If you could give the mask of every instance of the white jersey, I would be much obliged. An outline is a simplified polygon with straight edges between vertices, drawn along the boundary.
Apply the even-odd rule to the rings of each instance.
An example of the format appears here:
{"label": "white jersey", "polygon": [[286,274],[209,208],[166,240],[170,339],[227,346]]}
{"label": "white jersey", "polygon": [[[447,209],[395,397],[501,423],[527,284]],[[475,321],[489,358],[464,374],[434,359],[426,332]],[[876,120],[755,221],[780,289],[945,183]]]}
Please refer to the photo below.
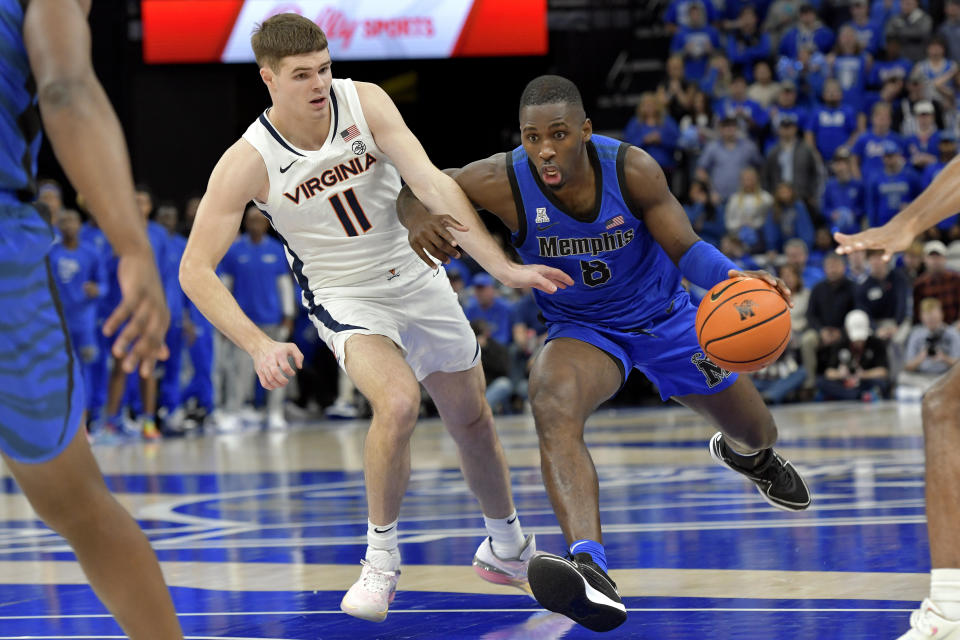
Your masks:
{"label": "white jersey", "polygon": [[284,243],[291,267],[309,301],[319,289],[349,285],[371,279],[418,259],[408,244],[406,229],[400,224],[396,211],[396,199],[401,187],[399,172],[383,151],[376,145],[363,114],[355,84],[349,79],[333,79],[330,91],[331,124],[328,139],[318,151],[298,149],[278,132],[265,111],[242,135],[260,154],[266,166],[269,179],[269,192],[266,202],[255,202],[267,215]]}

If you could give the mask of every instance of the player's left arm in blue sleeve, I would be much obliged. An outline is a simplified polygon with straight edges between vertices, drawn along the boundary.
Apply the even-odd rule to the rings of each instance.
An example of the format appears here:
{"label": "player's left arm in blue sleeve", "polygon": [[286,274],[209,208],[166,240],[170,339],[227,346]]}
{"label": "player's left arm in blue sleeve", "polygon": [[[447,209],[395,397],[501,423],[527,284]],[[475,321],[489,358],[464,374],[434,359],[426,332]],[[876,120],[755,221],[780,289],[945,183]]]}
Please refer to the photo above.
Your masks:
{"label": "player's left arm in blue sleeve", "polygon": [[783,281],[764,271],[740,271],[732,261],[714,247],[700,239],[694,231],[685,212],[668,187],[663,171],[651,157],[639,148],[631,147],[627,152],[624,164],[625,187],[633,209],[642,219],[649,232],[679,269],[685,278],[697,286],[708,290],[725,279],[741,276],[760,278],[777,288],[786,300],[790,303],[790,291]]}

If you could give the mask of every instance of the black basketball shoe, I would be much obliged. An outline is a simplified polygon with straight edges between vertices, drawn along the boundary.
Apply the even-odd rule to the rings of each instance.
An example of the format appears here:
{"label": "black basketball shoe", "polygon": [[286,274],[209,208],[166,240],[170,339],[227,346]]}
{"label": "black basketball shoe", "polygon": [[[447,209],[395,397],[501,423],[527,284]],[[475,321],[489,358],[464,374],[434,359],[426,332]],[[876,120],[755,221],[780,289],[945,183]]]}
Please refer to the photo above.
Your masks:
{"label": "black basketball shoe", "polygon": [[756,486],[762,497],[773,506],[787,511],[798,511],[806,509],[811,503],[811,496],[803,479],[791,463],[785,460],[771,448],[758,453],[763,458],[755,468],[750,469],[739,466],[730,454],[730,449],[719,431],[710,441],[709,447],[711,455],[714,459],[751,480]]}
{"label": "black basketball shoe", "polygon": [[544,608],[564,615],[592,631],[609,631],[621,625],[627,618],[625,607],[622,603],[615,584],[601,568],[596,564],[588,553],[577,553],[571,559],[541,552],[530,560],[528,571],[529,584],[536,599]]}

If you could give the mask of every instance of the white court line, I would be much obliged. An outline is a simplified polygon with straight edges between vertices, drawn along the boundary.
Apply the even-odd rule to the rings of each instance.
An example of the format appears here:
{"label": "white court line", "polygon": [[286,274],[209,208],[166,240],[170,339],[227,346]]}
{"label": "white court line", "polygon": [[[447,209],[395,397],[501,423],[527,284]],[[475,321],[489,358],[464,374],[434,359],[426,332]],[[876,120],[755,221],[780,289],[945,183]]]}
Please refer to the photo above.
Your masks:
{"label": "white court line", "polygon": [[[638,607],[625,609],[630,612],[725,612],[794,613],[882,613],[886,612],[907,613],[916,609],[826,608],[798,608],[710,607],[673,608],[655,607]],[[344,614],[340,609],[332,610],[259,611],[243,612],[203,612],[177,613],[178,617],[281,616],[290,615],[315,615]],[[537,613],[545,610],[537,608],[480,608],[478,609],[391,609],[390,614],[447,613]],[[111,618],[111,614],[71,614],[69,615],[44,615],[0,616],[0,620],[86,619]]]}

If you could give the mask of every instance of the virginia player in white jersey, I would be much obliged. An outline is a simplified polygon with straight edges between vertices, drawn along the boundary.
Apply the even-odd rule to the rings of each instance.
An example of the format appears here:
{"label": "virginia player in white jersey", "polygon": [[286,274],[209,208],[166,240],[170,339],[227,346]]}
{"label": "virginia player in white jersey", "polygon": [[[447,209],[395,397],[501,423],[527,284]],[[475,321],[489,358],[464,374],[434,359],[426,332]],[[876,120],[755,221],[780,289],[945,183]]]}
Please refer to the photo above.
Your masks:
{"label": "virginia player in white jersey", "polygon": [[[290,265],[301,286],[312,320],[344,369],[373,407],[373,419],[365,442],[364,471],[369,512],[367,551],[360,578],[346,594],[340,607],[349,614],[376,622],[385,619],[399,576],[397,520],[410,469],[409,441],[420,409],[419,381],[427,388],[458,447],[465,478],[480,503],[489,535],[481,545],[473,562],[481,576],[490,581],[524,586],[527,562],[535,550],[533,536],[523,536],[510,493],[508,470],[486,401],[478,345],[444,273],[426,267],[410,249],[394,208],[401,176],[431,211],[451,211],[478,225],[477,215],[455,182],[437,169],[430,161],[387,95],[375,85],[331,78],[331,62],[324,33],[310,20],[294,14],[280,14],[265,21],[254,33],[251,43],[273,104],[224,155],[213,171],[179,269],[182,288],[207,318],[253,358],[261,384],[268,389],[284,386],[304,359],[295,344],[274,342],[246,317],[214,271],[234,238],[247,202],[252,200],[264,211],[285,244]],[[474,249],[476,257],[490,263],[492,274],[511,287],[531,286],[550,293],[573,282],[559,270],[509,263],[492,239]]]}

